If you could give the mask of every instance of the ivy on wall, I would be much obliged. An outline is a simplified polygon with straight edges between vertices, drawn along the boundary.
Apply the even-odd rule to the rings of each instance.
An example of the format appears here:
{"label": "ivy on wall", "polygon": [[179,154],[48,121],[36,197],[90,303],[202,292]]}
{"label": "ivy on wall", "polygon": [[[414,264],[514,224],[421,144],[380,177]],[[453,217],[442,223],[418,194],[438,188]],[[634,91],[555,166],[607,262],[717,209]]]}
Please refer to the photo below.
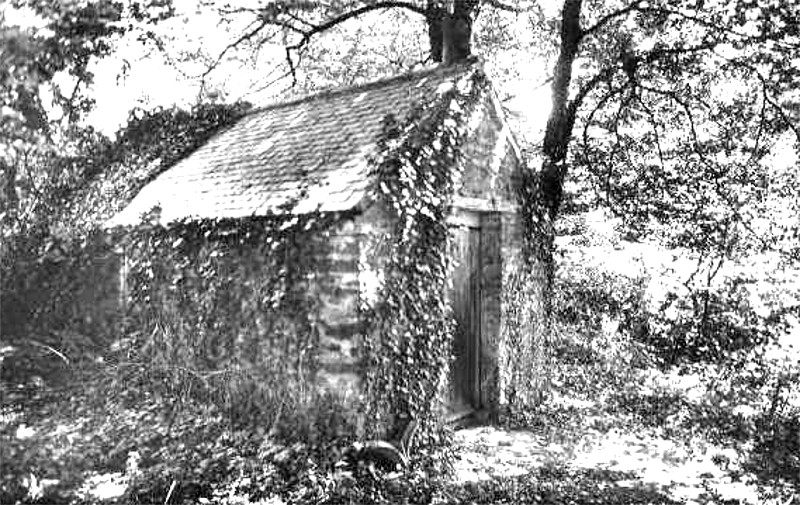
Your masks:
{"label": "ivy on wall", "polygon": [[552,284],[555,272],[555,265],[552,253],[554,235],[552,222],[543,205],[536,172],[525,172],[517,189],[517,195],[520,206],[522,245],[520,259],[504,281],[503,302],[505,323],[502,330],[506,345],[506,356],[501,366],[505,375],[502,388],[508,415],[528,411],[542,403],[547,393],[550,359],[548,355],[550,347],[552,300]]}
{"label": "ivy on wall", "polygon": [[325,282],[329,252],[329,232],[331,224],[342,219],[340,214],[310,214],[183,222],[165,228],[157,225],[138,228],[127,235],[125,245],[128,256],[133,259],[128,276],[130,296],[129,314],[130,336],[128,361],[136,366],[134,376],[142,379],[141,370],[161,376],[161,381],[146,380],[161,393],[177,399],[210,401],[222,409],[236,424],[269,424],[278,422],[281,413],[291,411],[310,394],[311,379],[316,371],[317,326],[319,303],[317,287]]}
{"label": "ivy on wall", "polygon": [[550,359],[548,355],[550,347],[553,281],[555,274],[555,262],[552,254],[555,236],[552,220],[544,205],[543,191],[539,174],[524,168],[519,172],[516,184],[516,197],[520,212],[521,249],[517,258],[503,258],[514,265],[507,269],[503,281],[502,304],[503,309],[501,335],[502,340],[500,362],[500,402],[504,407],[504,414],[511,416],[528,411],[542,403],[549,388],[548,380]]}
{"label": "ivy on wall", "polygon": [[376,425],[387,427],[389,439],[398,439],[412,421],[418,428],[416,442],[436,442],[436,415],[451,359],[454,322],[447,295],[451,264],[449,255],[447,218],[462,170],[459,154],[466,137],[468,120],[485,90],[485,75],[475,73],[423,100],[402,122],[387,116],[380,145],[381,153],[376,164],[377,178],[375,197],[389,213],[393,228],[385,267],[385,281],[365,340],[366,390],[371,418],[377,420]]}

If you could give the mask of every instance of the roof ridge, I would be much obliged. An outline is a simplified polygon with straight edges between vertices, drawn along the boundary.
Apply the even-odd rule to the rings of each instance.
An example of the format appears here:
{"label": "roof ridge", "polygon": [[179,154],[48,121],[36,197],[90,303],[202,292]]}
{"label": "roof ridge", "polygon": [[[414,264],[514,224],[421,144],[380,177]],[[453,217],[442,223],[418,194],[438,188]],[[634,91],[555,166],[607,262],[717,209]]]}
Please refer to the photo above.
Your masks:
{"label": "roof ridge", "polygon": [[402,74],[384,77],[373,81],[347,86],[329,88],[302,96],[253,108],[246,113],[244,117],[258,114],[265,111],[294,106],[303,103],[321,99],[328,99],[354,93],[366,91],[388,85],[436,74],[440,74],[444,77],[454,76],[471,70],[483,68],[483,61],[476,55],[463,62],[448,66],[439,65],[409,72]]}

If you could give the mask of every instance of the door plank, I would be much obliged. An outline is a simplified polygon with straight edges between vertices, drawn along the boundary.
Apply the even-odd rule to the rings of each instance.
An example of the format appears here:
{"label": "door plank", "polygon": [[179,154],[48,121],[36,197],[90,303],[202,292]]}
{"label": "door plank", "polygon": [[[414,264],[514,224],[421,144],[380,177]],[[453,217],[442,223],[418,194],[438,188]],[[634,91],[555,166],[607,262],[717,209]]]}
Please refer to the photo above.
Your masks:
{"label": "door plank", "polygon": [[451,411],[460,411],[481,408],[480,377],[480,364],[481,298],[480,243],[481,237],[479,228],[464,225],[451,228],[452,234],[451,250],[454,262],[452,288],[450,298],[456,325],[453,344],[454,360],[452,364],[449,400]]}

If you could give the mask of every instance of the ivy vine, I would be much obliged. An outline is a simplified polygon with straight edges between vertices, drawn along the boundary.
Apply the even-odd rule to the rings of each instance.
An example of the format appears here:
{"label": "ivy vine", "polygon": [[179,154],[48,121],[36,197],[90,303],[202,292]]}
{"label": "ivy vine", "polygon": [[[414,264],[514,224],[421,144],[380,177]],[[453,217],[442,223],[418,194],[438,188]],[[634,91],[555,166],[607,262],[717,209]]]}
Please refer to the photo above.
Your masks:
{"label": "ivy vine", "polygon": [[417,424],[417,442],[435,442],[437,437],[435,415],[451,360],[454,319],[446,296],[452,264],[448,251],[449,235],[447,221],[461,174],[460,152],[467,135],[467,121],[482,96],[487,81],[481,73],[474,73],[459,80],[451,87],[426,98],[401,123],[390,115],[385,120],[376,170],[375,197],[389,213],[393,228],[385,269],[385,280],[365,343],[367,395],[371,417],[377,425],[386,427],[389,439],[398,439],[410,422]]}
{"label": "ivy vine", "polygon": [[329,232],[332,224],[343,218],[336,214],[311,213],[303,215],[286,215],[225,220],[208,220],[178,223],[167,228],[156,225],[139,227],[126,236],[126,249],[132,261],[128,275],[130,298],[128,316],[130,341],[124,361],[137,364],[127,378],[154,387],[158,393],[180,400],[211,401],[224,410],[233,422],[265,424],[276,421],[281,409],[288,411],[300,397],[316,371],[315,350],[318,346],[317,315],[320,303],[314,285],[326,281]]}

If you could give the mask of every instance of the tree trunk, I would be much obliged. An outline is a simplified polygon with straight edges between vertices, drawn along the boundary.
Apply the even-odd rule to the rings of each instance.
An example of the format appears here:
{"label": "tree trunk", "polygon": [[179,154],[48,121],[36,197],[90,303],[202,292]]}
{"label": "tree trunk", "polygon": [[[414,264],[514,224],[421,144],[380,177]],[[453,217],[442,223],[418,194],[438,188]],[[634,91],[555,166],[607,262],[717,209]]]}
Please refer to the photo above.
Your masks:
{"label": "tree trunk", "polygon": [[443,31],[443,22],[445,17],[446,11],[440,2],[429,0],[426,10],[426,20],[428,28],[429,43],[430,49],[430,57],[432,61],[437,63],[442,62],[444,38]]}
{"label": "tree trunk", "polygon": [[426,14],[430,47],[430,56],[432,61],[450,65],[464,61],[471,56],[471,40],[473,16],[477,13],[478,0],[455,0],[451,12],[442,1],[430,0],[427,5]]}
{"label": "tree trunk", "polygon": [[555,68],[552,87],[552,109],[547,123],[543,146],[544,160],[540,177],[541,193],[551,219],[555,221],[563,196],[563,185],[567,170],[565,160],[575,120],[578,105],[569,103],[569,91],[572,74],[572,66],[578,52],[582,32],[580,24],[580,14],[583,0],[566,0],[562,12],[561,30],[560,34],[561,48]]}
{"label": "tree trunk", "polygon": [[[532,388],[530,378],[522,377],[511,389],[520,396],[518,408],[536,404],[550,387],[548,373],[550,341],[552,334],[555,264],[553,255],[555,234],[554,225],[562,199],[563,185],[567,170],[566,157],[579,101],[569,102],[569,95],[572,73],[572,65],[577,54],[582,33],[579,21],[582,0],[565,0],[562,16],[560,52],[555,68],[552,87],[553,105],[547,124],[543,144],[543,160],[540,173],[530,170],[525,172],[519,186],[519,195],[524,244],[520,281],[514,297],[521,300],[517,317],[519,327],[516,331],[520,339],[531,341],[530,346],[536,350],[537,362],[540,372],[535,376]],[[519,373],[530,374],[529,369]]]}

